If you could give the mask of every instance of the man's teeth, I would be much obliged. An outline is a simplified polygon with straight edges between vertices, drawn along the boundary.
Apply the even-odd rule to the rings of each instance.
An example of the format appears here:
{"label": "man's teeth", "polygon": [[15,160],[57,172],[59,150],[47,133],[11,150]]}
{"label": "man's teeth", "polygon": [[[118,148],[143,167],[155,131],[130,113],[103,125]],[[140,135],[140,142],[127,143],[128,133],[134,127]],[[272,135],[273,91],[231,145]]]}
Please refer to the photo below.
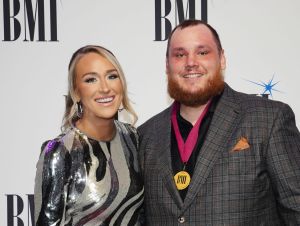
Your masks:
{"label": "man's teeth", "polygon": [[194,73],[196,74],[187,74],[182,77],[187,78],[193,78],[200,77],[203,75],[199,73]]}
{"label": "man's teeth", "polygon": [[96,100],[98,103],[104,103],[111,102],[113,99],[113,97],[109,97],[105,98],[101,98]]}

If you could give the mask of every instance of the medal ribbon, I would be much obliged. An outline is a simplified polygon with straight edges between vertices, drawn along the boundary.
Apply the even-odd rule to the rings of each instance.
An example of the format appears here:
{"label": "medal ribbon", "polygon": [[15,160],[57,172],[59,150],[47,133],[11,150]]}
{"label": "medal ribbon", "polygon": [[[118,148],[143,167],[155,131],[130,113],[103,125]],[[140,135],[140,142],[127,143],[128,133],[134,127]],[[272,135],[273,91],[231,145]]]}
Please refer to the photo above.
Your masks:
{"label": "medal ribbon", "polygon": [[176,138],[181,159],[183,163],[187,163],[196,144],[198,137],[199,132],[199,128],[203,119],[207,112],[211,101],[208,102],[200,116],[190,132],[185,143],[184,141],[179,130],[179,128],[177,120],[177,113],[180,108],[180,104],[179,103],[175,101],[173,105],[171,117],[171,121],[173,126]]}

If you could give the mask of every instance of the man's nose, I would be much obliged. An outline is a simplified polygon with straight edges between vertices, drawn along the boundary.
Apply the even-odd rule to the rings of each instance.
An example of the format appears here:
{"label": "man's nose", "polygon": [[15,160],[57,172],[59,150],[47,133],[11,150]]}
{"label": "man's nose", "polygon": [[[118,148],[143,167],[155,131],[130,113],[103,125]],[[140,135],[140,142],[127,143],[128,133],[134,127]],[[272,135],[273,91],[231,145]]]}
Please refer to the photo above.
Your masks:
{"label": "man's nose", "polygon": [[197,58],[197,56],[193,55],[188,55],[187,57],[186,64],[186,68],[189,69],[197,68],[199,65]]}

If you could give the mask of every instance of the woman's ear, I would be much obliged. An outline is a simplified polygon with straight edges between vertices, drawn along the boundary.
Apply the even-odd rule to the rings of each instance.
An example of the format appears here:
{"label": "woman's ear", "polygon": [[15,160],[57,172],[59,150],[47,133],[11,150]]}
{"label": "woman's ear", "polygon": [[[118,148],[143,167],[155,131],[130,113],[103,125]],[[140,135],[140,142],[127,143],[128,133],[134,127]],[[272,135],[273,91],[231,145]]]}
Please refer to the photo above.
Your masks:
{"label": "woman's ear", "polygon": [[78,93],[78,89],[75,89],[74,92],[76,102],[80,102],[81,97],[80,96],[79,91]]}

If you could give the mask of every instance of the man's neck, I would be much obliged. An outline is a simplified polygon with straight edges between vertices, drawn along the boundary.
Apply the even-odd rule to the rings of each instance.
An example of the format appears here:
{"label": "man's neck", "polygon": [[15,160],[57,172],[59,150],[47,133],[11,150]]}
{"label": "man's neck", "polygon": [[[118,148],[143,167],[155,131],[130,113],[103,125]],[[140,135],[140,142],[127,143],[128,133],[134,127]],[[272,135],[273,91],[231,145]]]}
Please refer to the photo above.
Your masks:
{"label": "man's neck", "polygon": [[193,126],[195,125],[198,119],[204,110],[208,102],[206,104],[199,106],[194,107],[188,106],[187,106],[183,104],[180,105],[180,115],[185,119],[190,122]]}

